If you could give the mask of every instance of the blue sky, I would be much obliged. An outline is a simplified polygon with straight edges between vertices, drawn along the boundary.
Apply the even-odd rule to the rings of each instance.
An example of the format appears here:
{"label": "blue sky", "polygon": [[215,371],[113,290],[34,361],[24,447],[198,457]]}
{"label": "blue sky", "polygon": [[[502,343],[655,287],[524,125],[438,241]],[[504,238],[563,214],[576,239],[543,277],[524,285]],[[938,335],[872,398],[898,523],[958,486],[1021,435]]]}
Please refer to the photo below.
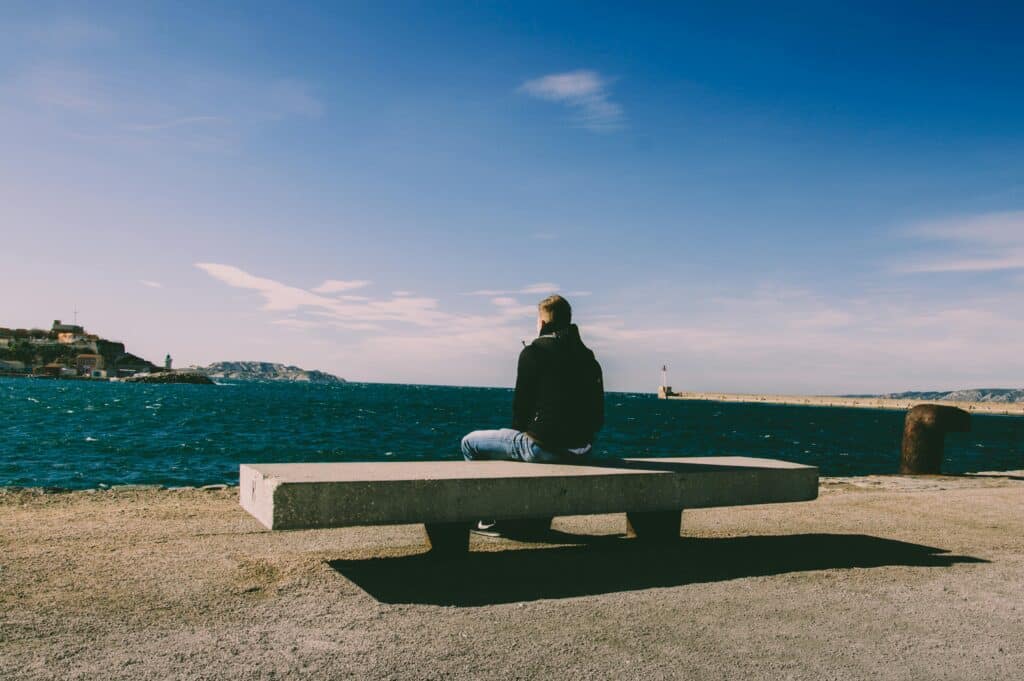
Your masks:
{"label": "blue sky", "polygon": [[1024,384],[1024,71],[1023,12],[1011,4],[876,3],[726,4],[606,9],[592,4],[373,3],[264,5],[51,3],[6,3],[0,11],[0,201],[4,279],[0,324],[37,327],[78,310],[85,326],[155,360],[170,352],[178,365],[228,359],[264,359],[323,369],[357,380],[510,386],[521,341],[532,334],[535,301],[555,289],[570,297],[585,339],[598,351],[612,389],[654,390],[664,362],[677,389],[807,392],[861,392]]}

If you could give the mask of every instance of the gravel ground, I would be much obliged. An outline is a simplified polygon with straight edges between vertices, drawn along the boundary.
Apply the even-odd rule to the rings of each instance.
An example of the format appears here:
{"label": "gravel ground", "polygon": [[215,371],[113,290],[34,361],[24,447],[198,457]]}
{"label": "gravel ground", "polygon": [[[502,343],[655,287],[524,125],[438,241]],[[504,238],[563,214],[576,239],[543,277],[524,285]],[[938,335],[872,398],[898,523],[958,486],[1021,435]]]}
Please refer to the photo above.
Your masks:
{"label": "gravel ground", "polygon": [[672,545],[648,549],[622,537],[623,516],[561,517],[548,541],[529,544],[475,536],[469,557],[441,562],[423,555],[422,528],[411,526],[269,533],[237,507],[236,490],[127,490],[46,494],[22,490],[0,491],[0,677],[15,679],[178,678],[557,679],[1019,679],[1024,668],[1024,474],[973,477],[825,479],[816,502],[685,512],[683,539]]}

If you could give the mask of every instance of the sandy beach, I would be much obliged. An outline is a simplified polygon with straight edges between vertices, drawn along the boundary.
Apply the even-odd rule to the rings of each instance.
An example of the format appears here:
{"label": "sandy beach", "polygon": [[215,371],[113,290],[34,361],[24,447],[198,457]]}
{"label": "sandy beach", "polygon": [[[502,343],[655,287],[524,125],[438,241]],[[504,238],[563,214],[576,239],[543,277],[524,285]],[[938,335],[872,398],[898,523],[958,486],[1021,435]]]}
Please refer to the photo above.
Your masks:
{"label": "sandy beach", "polygon": [[238,507],[235,490],[127,490],[46,494],[25,490],[0,492],[0,677],[15,679],[175,678],[558,679],[1017,679],[1024,667],[1024,472],[977,477],[823,479],[820,498],[812,503],[686,511],[682,541],[650,549],[622,537],[623,516],[559,517],[549,542],[528,544],[476,536],[467,559],[438,562],[423,555],[422,528],[411,526],[269,533]]}

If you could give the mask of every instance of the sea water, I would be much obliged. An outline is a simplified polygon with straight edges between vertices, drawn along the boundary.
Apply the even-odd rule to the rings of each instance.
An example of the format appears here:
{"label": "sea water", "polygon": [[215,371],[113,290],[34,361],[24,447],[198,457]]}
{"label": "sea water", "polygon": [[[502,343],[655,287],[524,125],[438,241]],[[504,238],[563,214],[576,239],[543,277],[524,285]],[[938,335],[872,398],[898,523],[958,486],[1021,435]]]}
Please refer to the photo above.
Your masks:
{"label": "sea water", "polygon": [[[40,486],[76,489],[118,484],[194,485],[237,482],[240,462],[457,460],[461,436],[472,429],[508,427],[511,421],[512,391],[504,389],[353,383],[337,385],[258,382],[225,382],[220,385],[155,385],[11,378],[0,378],[0,486]],[[820,466],[823,476],[897,472],[904,412],[882,410],[659,400],[653,394],[607,393],[606,424],[595,445],[597,457],[746,455],[777,458]],[[945,472],[1024,469],[1024,417],[974,415],[971,433],[947,435]]]}

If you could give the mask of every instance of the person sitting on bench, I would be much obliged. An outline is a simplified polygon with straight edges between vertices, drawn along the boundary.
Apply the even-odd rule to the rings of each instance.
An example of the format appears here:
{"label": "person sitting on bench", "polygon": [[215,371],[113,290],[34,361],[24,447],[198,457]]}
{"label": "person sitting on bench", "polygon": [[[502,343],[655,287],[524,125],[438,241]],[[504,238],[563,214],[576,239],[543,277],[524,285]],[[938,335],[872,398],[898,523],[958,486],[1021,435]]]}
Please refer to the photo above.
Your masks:
{"label": "person sitting on bench", "polygon": [[592,452],[595,435],[604,423],[604,400],[602,370],[592,351],[583,344],[577,326],[572,323],[570,303],[560,295],[552,295],[539,302],[537,325],[538,337],[520,352],[514,398],[512,428],[473,431],[462,439],[461,448],[465,460],[505,460],[548,463],[582,462]]}

